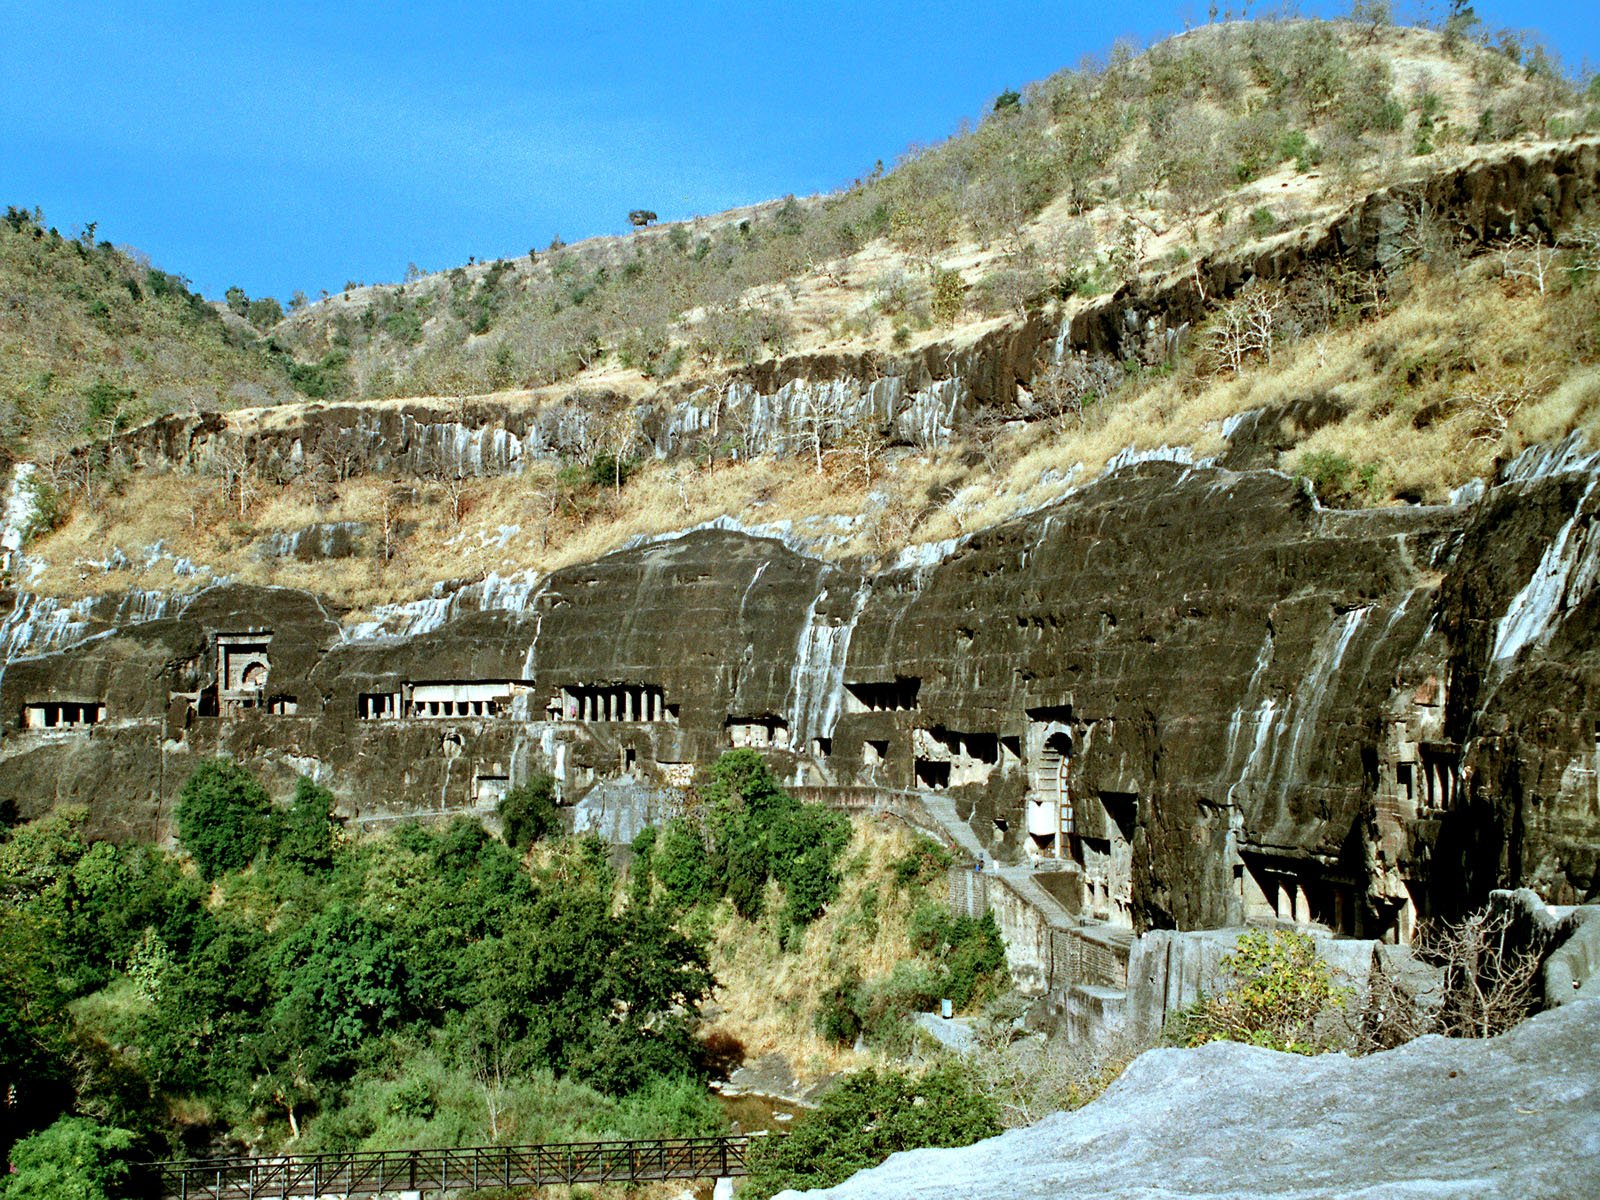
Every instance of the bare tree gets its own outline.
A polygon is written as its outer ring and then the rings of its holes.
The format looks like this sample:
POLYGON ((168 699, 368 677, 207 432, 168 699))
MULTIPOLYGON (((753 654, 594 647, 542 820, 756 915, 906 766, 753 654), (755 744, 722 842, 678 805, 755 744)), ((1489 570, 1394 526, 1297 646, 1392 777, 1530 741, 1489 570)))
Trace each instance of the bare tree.
POLYGON ((250 444, 243 430, 233 430, 224 435, 216 456, 219 474, 223 484, 224 495, 236 501, 238 517, 243 522, 247 517, 250 503, 258 490, 250 444))
POLYGON ((538 518, 541 554, 548 549, 551 528, 556 518, 565 492, 551 475, 541 475, 530 487, 530 500, 538 518))
POLYGON ((1540 381, 1518 385, 1507 385, 1474 389, 1457 399, 1475 420, 1471 440, 1498 444, 1503 440, 1515 415, 1540 386, 1540 381))
POLYGON ((1053 359, 1035 374, 1032 381, 1032 397, 1038 413, 1062 433, 1082 428, 1087 419, 1089 407, 1116 388, 1122 368, 1108 356, 1065 354, 1059 359, 1053 359))
POLYGON ((1358 1053, 1388 1049, 1429 1033, 1452 1037, 1488 1038, 1506 1031, 1533 1013, 1536 1007, 1535 985, 1541 965, 1541 953, 1518 935, 1515 915, 1507 909, 1483 908, 1458 922, 1434 922, 1425 926, 1411 949, 1422 969, 1401 971, 1395 962, 1376 955, 1351 1047, 1358 1053))
POLYGON ((509 1049, 512 1040, 503 1009, 499 1004, 481 1005, 474 1012, 461 1051, 464 1066, 470 1069, 483 1099, 490 1143, 499 1143, 503 1132, 502 1123, 511 1099, 508 1083, 510 1074, 509 1049))
POLYGON ((1423 956, 1438 962, 1445 970, 1445 990, 1436 1031, 1454 1037, 1492 1037, 1512 1027, 1531 1014, 1535 1007, 1534 987, 1541 963, 1540 954, 1516 939, 1513 914, 1509 911, 1483 908, 1457 923, 1439 922, 1428 929, 1420 941, 1423 956))
POLYGON ((459 526, 467 510, 469 480, 458 466, 455 471, 441 473, 435 477, 440 482, 443 493, 449 505, 450 518, 453 526, 459 526))
POLYGON ((881 424, 868 412, 845 426, 840 440, 842 448, 848 453, 850 466, 849 472, 852 477, 859 475, 863 486, 870 487, 874 480, 874 471, 888 446, 888 439, 881 424))
POLYGON ((832 444, 843 422, 843 400, 832 386, 822 385, 811 388, 804 403, 793 416, 793 423, 802 433, 801 443, 814 460, 816 474, 823 474, 824 450, 832 444))
POLYGON ((1273 359, 1273 349, 1279 313, 1285 300, 1282 288, 1276 285, 1259 285, 1244 290, 1232 300, 1218 307, 1209 336, 1209 345, 1221 364, 1237 374, 1253 356, 1260 355, 1270 364, 1273 359))
POLYGON ((1555 247, 1540 241, 1531 235, 1523 235, 1510 240, 1502 250, 1501 257, 1503 274, 1508 278, 1525 278, 1534 280, 1541 296, 1546 293, 1547 283, 1553 275, 1557 259, 1557 251, 1555 247))
POLYGON ((637 438, 632 410, 625 404, 614 409, 605 416, 598 442, 611 457, 613 495, 620 498, 620 489, 627 469, 626 456, 632 448, 637 438))
POLYGON ((1568 230, 1561 238, 1561 244, 1569 248, 1572 256, 1572 265, 1580 271, 1587 273, 1600 272, 1600 221, 1591 219, 1577 224, 1568 230))

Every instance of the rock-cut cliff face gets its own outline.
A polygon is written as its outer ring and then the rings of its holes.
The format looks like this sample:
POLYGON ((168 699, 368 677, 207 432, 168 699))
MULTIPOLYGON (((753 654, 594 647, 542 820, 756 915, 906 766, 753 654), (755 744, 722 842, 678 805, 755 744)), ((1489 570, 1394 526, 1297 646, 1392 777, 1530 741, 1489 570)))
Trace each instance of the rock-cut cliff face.
POLYGON ((776 542, 712 528, 650 543, 532 581, 486 580, 353 626, 312 595, 283 589, 218 586, 181 599, 130 594, 64 608, 27 596, 4 597, 0 793, 30 815, 62 801, 89 804, 98 828, 117 837, 167 837, 178 787, 204 755, 235 754, 282 790, 302 772, 331 787, 352 820, 488 810, 505 787, 538 769, 554 772, 569 803, 618 776, 674 788, 730 745, 760 748, 793 783, 845 798, 865 788, 910 792, 948 805, 995 857, 1057 859, 1074 881, 1069 906, 1122 925, 1200 928, 1276 914, 1368 936, 1406 936, 1420 915, 1455 911, 1497 885, 1533 885, 1556 902, 1594 895, 1600 812, 1595 779, 1600 710, 1598 465, 1571 443, 1523 456, 1473 504, 1351 512, 1320 510, 1300 485, 1276 473, 1149 463, 1123 470, 1054 505, 875 576, 805 557, 776 542))

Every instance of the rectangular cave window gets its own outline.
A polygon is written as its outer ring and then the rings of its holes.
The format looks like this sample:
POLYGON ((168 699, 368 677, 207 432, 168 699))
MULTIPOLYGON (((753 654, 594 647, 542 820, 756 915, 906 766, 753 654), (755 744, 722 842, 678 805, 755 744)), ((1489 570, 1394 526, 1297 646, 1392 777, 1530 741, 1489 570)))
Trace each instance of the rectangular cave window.
POLYGON ((26 705, 22 717, 22 727, 30 730, 75 729, 87 728, 104 720, 105 704, 97 702, 69 701, 46 701, 26 705))
POLYGON ((268 702, 267 709, 272 715, 296 715, 298 707, 297 697, 285 694, 279 694, 271 698, 268 702))
POLYGON ((985 765, 994 765, 999 759, 999 740, 994 734, 965 734, 965 750, 968 756, 985 765))
POLYGON ((1125 844, 1133 843, 1137 820, 1137 793, 1109 791, 1101 790, 1098 795, 1114 831, 1125 844))
POLYGON ((1409 805, 1414 805, 1415 801, 1414 786, 1414 769, 1412 763, 1397 763, 1396 768, 1396 785, 1398 795, 1409 805))
POLYGON ((1009 736, 1004 736, 999 739, 1002 766, 1008 769, 1020 766, 1021 762, 1021 737, 1009 736))
POLYGON ((724 723, 732 746, 736 748, 787 749, 790 744, 789 728, 786 719, 772 715, 763 715, 752 717, 728 717, 724 723))
POLYGON ((510 777, 504 774, 480 773, 474 778, 474 798, 477 805, 487 807, 497 805, 510 789, 510 777))
POLYGON ((818 737, 811 740, 811 750, 813 757, 822 758, 830 756, 832 751, 832 737, 818 737))
POLYGON ((918 707, 918 696, 921 680, 917 677, 897 677, 893 680, 885 682, 861 682, 845 684, 847 710, 856 713, 867 712, 917 711, 918 707))
POLYGON ((1073 722, 1073 705, 1069 703, 1064 703, 1026 707, 1025 712, 1028 719, 1033 722, 1046 723, 1057 722, 1069 724, 1073 722))
POLYGON ((863 743, 862 757, 865 765, 875 765, 883 762, 887 759, 889 750, 889 741, 885 739, 866 739, 863 743))
POLYGON ((934 761, 920 758, 915 761, 914 768, 918 786, 933 790, 942 790, 950 787, 951 765, 948 761, 934 761))

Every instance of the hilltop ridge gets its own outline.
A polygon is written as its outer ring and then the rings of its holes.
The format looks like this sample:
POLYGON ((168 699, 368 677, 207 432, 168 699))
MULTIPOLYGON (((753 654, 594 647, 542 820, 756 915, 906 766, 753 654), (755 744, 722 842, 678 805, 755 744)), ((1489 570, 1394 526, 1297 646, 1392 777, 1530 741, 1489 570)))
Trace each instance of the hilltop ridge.
MULTIPOLYGON (((1214 458, 1249 413, 1260 464, 1308 476, 1325 504, 1436 503, 1526 445, 1592 425, 1598 386, 1588 273, 1597 242, 1584 189, 1600 108, 1563 78, 1544 54, 1417 30, 1309 21, 1213 25, 1030 85, 972 129, 830 196, 787 200, 329 296, 273 320, 272 306, 233 295, 213 321, 251 365, 215 410, 192 385, 175 411, 125 435, 97 473, 97 450, 65 455, 55 428, 70 428, 86 404, 61 374, 48 397, 12 401, 33 429, 14 452, 47 459, 51 503, 32 529, 30 586, 61 593, 130 585, 188 588, 209 577, 298 582, 360 606, 406 597, 442 578, 550 569, 649 535, 729 517, 792 531, 811 553, 888 561, 910 544, 941 541, 1053 501, 1129 453, 1214 458), (312 526, 348 528, 364 551, 356 560, 303 562, 270 549, 312 526), (286 386, 314 397, 278 404, 286 386), (149 498, 179 492, 177 510, 149 498)), ((130 410, 158 411, 162 403, 129 376, 130 410)))

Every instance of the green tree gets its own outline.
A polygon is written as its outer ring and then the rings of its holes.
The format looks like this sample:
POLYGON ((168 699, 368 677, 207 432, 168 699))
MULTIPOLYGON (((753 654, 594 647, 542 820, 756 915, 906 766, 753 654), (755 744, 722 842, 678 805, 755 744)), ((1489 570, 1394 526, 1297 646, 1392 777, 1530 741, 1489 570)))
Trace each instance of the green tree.
POLYGON ((199 766, 182 787, 176 815, 179 842, 194 859, 204 878, 210 880, 228 871, 239 869, 249 864, 266 843, 272 823, 272 804, 266 792, 247 769, 227 759, 214 759, 199 766))
POLYGON ((951 324, 960 313, 964 301, 965 285, 958 271, 940 268, 934 270, 931 282, 931 309, 935 320, 944 325, 951 324))
POLYGON ((299 870, 310 873, 326 870, 332 863, 335 827, 332 813, 334 801, 331 793, 303 775, 298 781, 292 808, 282 822, 282 828, 275 848, 279 857, 299 870))
POLYGON ((710 803, 713 849, 708 866, 711 876, 742 917, 752 919, 760 914, 767 879, 775 877, 785 890, 787 923, 806 925, 838 894, 839 877, 835 861, 852 837, 848 820, 820 805, 801 805, 782 789, 759 753, 749 748, 726 752, 705 774, 703 792, 710 803))
POLYGON ((1332 1048, 1317 1024, 1324 1017, 1344 1009, 1350 990, 1334 985, 1330 966, 1320 957, 1310 935, 1284 930, 1247 932, 1239 937, 1235 950, 1220 961, 1234 979, 1221 995, 1204 998, 1185 1011, 1174 1027, 1175 1040, 1190 1046, 1216 1040, 1236 1041, 1301 1054, 1316 1054, 1332 1048))
POLYGON ((17 1143, 11 1154, 12 1173, 3 1186, 4 1200, 112 1200, 125 1194, 124 1187, 130 1172, 128 1153, 135 1138, 128 1130, 106 1127, 84 1117, 63 1117, 48 1128, 17 1143))
POLYGON ((0 1155, 19 1135, 41 1124, 63 1108, 70 1098, 67 1056, 70 1046, 69 1025, 64 1006, 65 999, 53 968, 51 946, 37 921, 12 907, 0 907, 0 1155))
POLYGON ((189 953, 161 970, 152 982, 160 1000, 139 1017, 133 1041, 154 1082, 170 1091, 239 1095, 245 1093, 259 1063, 255 1044, 273 996, 273 968, 270 942, 264 932, 227 916, 208 925, 189 953))
POLYGON ((762 1200, 785 1188, 810 1190, 832 1186, 861 1170, 875 1166, 894 1152, 936 1146, 958 1148, 1002 1131, 993 1100, 975 1091, 959 1065, 946 1063, 919 1077, 905 1072, 868 1070, 846 1078, 826 1094, 818 1109, 797 1119, 788 1137, 760 1139, 751 1152, 752 1175, 741 1194, 762 1200))
POLYGON ((271 1024, 283 1030, 291 1042, 317 1042, 326 1046, 331 1061, 356 1054, 364 1039, 393 1025, 405 1011, 407 1000, 406 973, 402 957, 389 932, 361 912, 345 904, 336 904, 296 931, 280 947, 274 959, 274 973, 283 991, 272 1012, 271 1024))
POLYGON ((505 842, 514 849, 523 850, 559 830, 561 825, 555 801, 555 778, 547 773, 540 772, 534 774, 526 783, 508 790, 497 805, 505 842))
POLYGON ((225 293, 225 302, 230 311, 240 316, 246 316, 250 302, 246 293, 241 287, 235 285, 228 288, 225 293))
POLYGON ((652 856, 652 868, 668 897, 678 905, 691 906, 708 897, 712 882, 710 865, 703 837, 695 823, 680 817, 671 822, 659 837, 652 856))
POLYGON ((101 437, 108 436, 121 428, 126 410, 138 396, 134 389, 121 388, 107 380, 101 378, 84 391, 86 429, 91 435, 101 437))
POLYGON ((703 946, 678 932, 660 910, 632 906, 613 916, 609 889, 581 882, 574 886, 547 890, 517 916, 504 937, 473 947, 480 1002, 500 1005, 508 1033, 527 1065, 548 1066, 616 1095, 634 1091, 655 1076, 689 1072, 694 1048, 686 1023, 713 982, 703 946))
POLYGON ((269 296, 249 301, 246 312, 246 316, 250 323, 260 328, 264 329, 276 324, 283 319, 282 305, 274 298, 269 296))

